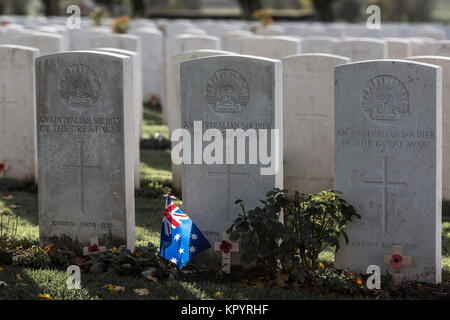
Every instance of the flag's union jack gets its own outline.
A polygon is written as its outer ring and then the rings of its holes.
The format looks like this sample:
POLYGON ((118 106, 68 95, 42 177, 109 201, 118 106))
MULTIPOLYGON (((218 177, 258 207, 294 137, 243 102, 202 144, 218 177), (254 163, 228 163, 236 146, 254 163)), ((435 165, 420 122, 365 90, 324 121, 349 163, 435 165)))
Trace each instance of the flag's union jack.
POLYGON ((164 214, 162 221, 160 243, 160 255, 169 261, 177 265, 180 270, 190 259, 198 254, 198 253, 211 247, 211 245, 191 219, 170 199, 170 192, 165 203, 164 214))
POLYGON ((165 207, 164 214, 163 222, 165 227, 164 226, 165 231, 168 236, 171 236, 171 229, 175 229, 181 224, 183 220, 189 220, 189 218, 184 212, 180 210, 177 206, 170 198, 168 195, 165 207))

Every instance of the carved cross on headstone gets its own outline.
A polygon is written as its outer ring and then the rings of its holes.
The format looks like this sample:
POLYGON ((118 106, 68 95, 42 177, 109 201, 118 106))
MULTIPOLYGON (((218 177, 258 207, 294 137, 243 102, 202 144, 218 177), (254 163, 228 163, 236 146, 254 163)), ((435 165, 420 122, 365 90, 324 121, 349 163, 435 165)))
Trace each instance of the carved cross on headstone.
POLYGON ((233 200, 231 197, 231 182, 232 178, 244 178, 248 179, 249 177, 249 173, 247 172, 232 172, 231 169, 230 165, 227 165, 227 170, 224 172, 208 172, 208 177, 225 177, 226 179, 227 196, 223 198, 227 199, 226 200, 227 220, 229 223, 230 219, 231 207, 233 200))
POLYGON ((104 246, 99 246, 98 238, 97 237, 93 237, 91 238, 90 239, 90 246, 88 247, 84 247, 83 250, 83 255, 89 255, 93 254, 97 252, 104 252, 106 251, 106 247, 104 246))
POLYGON ((82 140, 78 141, 79 145, 78 154, 79 152, 79 160, 78 164, 65 164, 62 166, 69 168, 74 168, 79 170, 80 180, 80 204, 82 213, 85 213, 85 191, 84 189, 85 185, 84 181, 85 177, 85 170, 88 169, 100 169, 101 167, 102 166, 94 165, 86 165, 85 163, 84 146, 84 142, 85 141, 82 140))
POLYGON ((404 266, 412 266, 412 256, 403 256, 403 249, 401 245, 392 245, 392 250, 393 254, 384 256, 384 263, 390 265, 393 269, 393 276, 394 284, 399 284, 402 282, 403 276, 402 270, 404 266))
POLYGON ((315 100, 313 96, 310 96, 309 98, 310 102, 309 104, 311 107, 307 109, 312 109, 312 110, 301 113, 295 113, 295 116, 300 119, 309 121, 312 119, 326 119, 327 117, 327 115, 323 113, 319 112, 316 111, 314 107, 315 107, 315 100))
POLYGON ((222 238, 222 242, 215 242, 214 245, 214 250, 217 251, 221 251, 222 253, 222 271, 225 273, 229 274, 231 270, 231 252, 239 252, 239 243, 231 242, 227 234, 228 233, 223 233, 222 238))
POLYGON ((17 103, 17 101, 11 101, 6 98, 7 92, 6 87, 4 84, 0 87, 2 88, 0 96, 0 105, 2 114, 1 115, 2 130, 4 131, 5 130, 6 116, 6 107, 9 105, 16 105, 17 103))
POLYGON ((374 181, 363 181, 363 186, 374 186, 382 188, 382 219, 383 231, 387 234, 389 230, 388 225, 389 216, 388 213, 388 206, 387 204, 388 200, 389 188, 393 188, 407 190, 407 182, 398 182, 390 181, 388 177, 388 158, 384 156, 383 158, 382 169, 383 175, 382 180, 374 181))

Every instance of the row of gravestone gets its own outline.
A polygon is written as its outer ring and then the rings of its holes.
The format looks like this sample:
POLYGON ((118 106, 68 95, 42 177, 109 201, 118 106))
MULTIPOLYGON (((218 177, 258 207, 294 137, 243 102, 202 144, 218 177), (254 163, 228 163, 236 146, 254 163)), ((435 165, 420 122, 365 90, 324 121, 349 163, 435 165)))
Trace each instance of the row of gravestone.
MULTIPOLYGON (((369 204, 365 203, 359 205, 365 213, 366 209, 364 206, 369 205, 367 212, 370 212, 369 219, 372 218, 370 226, 370 230, 378 230, 374 225, 378 222, 384 226, 379 227, 389 236, 378 235, 373 237, 376 240, 370 239, 370 233, 364 232, 364 239, 358 239, 356 234, 354 242, 351 243, 352 249, 348 255, 352 255, 359 250, 356 248, 361 248, 361 251, 367 251, 369 248, 380 249, 385 255, 393 243, 401 244, 405 249, 407 253, 413 255, 414 257, 418 256, 422 257, 422 250, 427 250, 432 253, 436 253, 435 258, 431 259, 429 256, 423 255, 424 259, 422 260, 418 260, 414 259, 414 265, 411 271, 415 273, 410 277, 416 277, 418 271, 419 269, 422 275, 420 279, 425 279, 424 273, 428 277, 435 272, 436 276, 440 274, 439 269, 440 258, 438 258, 439 246, 438 242, 434 247, 429 241, 435 241, 440 231, 440 225, 438 225, 438 220, 440 224, 440 218, 437 211, 435 211, 430 214, 423 208, 411 202, 411 194, 417 194, 417 193, 413 187, 412 191, 414 193, 410 193, 411 185, 414 187, 414 183, 407 181, 401 181, 402 179, 391 179, 390 169, 392 164, 391 161, 397 159, 391 159, 393 153, 397 157, 396 151, 405 149, 405 153, 408 154, 407 160, 401 160, 407 164, 406 167, 412 171, 408 172, 408 177, 414 178, 416 170, 420 171, 421 167, 410 164, 410 157, 415 147, 419 150, 423 149, 428 152, 428 143, 427 139, 433 139, 433 132, 429 130, 428 131, 420 129, 412 131, 408 131, 404 129, 405 125, 401 120, 404 115, 410 115, 410 100, 412 96, 411 88, 415 89, 420 88, 421 92, 419 93, 419 97, 424 94, 423 90, 425 89, 420 81, 421 77, 414 77, 410 71, 409 75, 411 79, 407 77, 407 81, 397 75, 390 75, 394 78, 397 78, 406 89, 404 90, 398 89, 402 87, 398 83, 391 79, 386 79, 382 78, 369 83, 369 82, 366 83, 366 87, 362 91, 366 94, 360 97, 361 101, 361 108, 363 108, 367 118, 368 118, 375 122, 383 125, 382 128, 386 129, 386 124, 395 123, 400 123, 401 130, 387 130, 383 131, 379 129, 366 131, 366 125, 360 125, 364 129, 353 128, 354 123, 360 123, 354 121, 352 124, 352 128, 345 128, 335 133, 335 138, 350 135, 342 140, 342 145, 348 147, 351 151, 351 147, 355 147, 358 151, 359 147, 364 151, 374 148, 382 154, 379 167, 375 167, 380 171, 373 179, 369 177, 358 184, 358 177, 352 177, 352 179, 348 181, 347 186, 356 186, 355 188, 362 191, 366 188, 366 192, 375 199, 370 199, 369 204), (404 233, 408 234, 408 241, 400 239, 399 235, 397 239, 390 240, 391 234, 394 232, 389 229, 391 224, 397 227, 407 231, 402 233, 397 230, 395 231, 403 236, 404 236, 404 233), (426 231, 418 232, 414 229, 415 223, 412 227, 407 224, 411 220, 418 220, 414 223, 420 222, 422 226, 426 226, 426 231), (395 206, 400 203, 412 203, 408 209, 410 211, 404 212, 395 206), (413 214, 416 210, 421 210, 420 214, 424 214, 418 217, 427 217, 427 223, 424 223, 414 215, 410 218, 409 214, 413 214), (414 234, 418 237, 414 238, 409 235, 409 230, 413 230, 414 234), (425 232, 431 239, 425 239, 421 238, 425 232), (400 110, 393 110, 397 104, 401 106, 400 110), (405 107, 405 94, 407 97, 408 107, 405 107), (431 267, 422 261, 434 264, 431 267), (430 227, 430 223, 434 223, 435 221, 436 225, 430 227), (405 197, 405 195, 409 197, 405 200, 400 197, 405 197), (394 223, 388 219, 394 219, 394 223), (420 263, 420 269, 416 268, 420 263), (414 85, 414 82, 419 83, 414 85), (408 193, 401 193, 406 191, 408 193), (394 138, 400 138, 398 139, 392 139, 394 138), (401 194, 397 194, 398 191, 401 194), (435 261, 437 265, 434 265, 435 261), (411 209, 418 208, 415 210, 411 209), (394 182, 390 181, 394 180, 394 182)), ((191 166, 192 172, 186 169, 184 174, 188 175, 188 178, 183 178, 183 183, 187 184, 183 190, 185 202, 185 207, 189 208, 200 214, 199 220, 194 218, 195 221, 200 220, 199 225, 202 226, 202 222, 206 235, 213 239, 220 237, 220 233, 233 218, 237 212, 236 208, 232 208, 234 201, 227 201, 236 197, 243 198, 246 193, 252 199, 246 199, 247 206, 250 207, 254 206, 257 200, 261 199, 266 191, 272 186, 276 185, 280 186, 281 176, 267 177, 260 177, 255 181, 254 177, 258 177, 258 168, 254 168, 250 170, 246 168, 243 171, 241 167, 225 166, 217 166, 215 167, 197 168, 191 166), (224 199, 224 205, 217 209, 217 199, 222 199, 224 199), (202 206, 207 206, 215 209, 208 209, 209 211, 197 209, 202 206), (211 204, 204 204, 204 198, 211 200, 211 204), (224 227, 218 230, 214 229, 218 224, 219 220, 219 225, 224 227), (226 221, 220 224, 220 219, 226 219, 226 221), (215 217, 220 211, 220 218, 215 217), (192 195, 190 196, 184 195, 186 193, 192 195), (248 179, 248 184, 244 183, 248 179), (206 181, 209 183, 202 184, 206 181), (208 196, 208 192, 213 194, 209 195, 208 196), (211 183, 214 187, 210 187, 211 183), (211 206, 212 203, 215 207, 211 206), (189 176, 190 173, 193 176, 189 176), (201 195, 198 195, 201 191, 201 195)), ((75 142, 73 148, 74 148, 67 161, 62 164, 63 168, 68 172, 72 172, 73 176, 70 178, 64 177, 65 181, 72 181, 73 185, 69 188, 70 190, 65 193, 60 191, 68 189, 61 184, 55 183, 59 187, 51 190, 51 193, 46 195, 44 199, 51 200, 53 196, 58 200, 58 204, 65 207, 65 201, 61 202, 61 199, 67 200, 64 197, 72 196, 72 200, 77 199, 78 203, 78 209, 82 213, 91 210, 95 213, 95 209, 88 209, 89 205, 103 203, 98 200, 97 195, 89 192, 85 192, 84 187, 85 184, 88 189, 90 181, 85 179, 93 177, 92 178, 96 179, 95 175, 105 173, 101 170, 111 170, 111 169, 98 164, 105 160, 105 158, 97 159, 94 155, 89 158, 89 154, 85 160, 85 148, 89 147, 89 142, 87 142, 83 139, 76 139, 71 142, 75 142), (93 161, 95 160, 102 160, 100 161, 93 161)), ((87 64, 80 63, 77 68, 68 68, 66 73, 64 69, 64 75, 61 75, 62 71, 58 68, 61 80, 59 85, 51 84, 49 85, 59 94, 64 97, 65 106, 74 104, 80 106, 77 108, 86 111, 90 108, 85 107, 92 103, 98 103, 95 97, 100 89, 96 89, 97 85, 96 84, 95 78, 88 70, 89 68, 95 71, 95 69, 90 62, 96 59, 91 58, 90 57, 87 64), (68 82, 75 86, 74 88, 67 89, 68 82), (74 77, 77 81, 70 82, 71 77, 74 77), (82 68, 87 65, 88 69, 82 68), (79 79, 85 79, 82 81, 78 81, 79 79)), ((122 122, 116 118, 109 118, 97 116, 94 115, 92 118, 87 117, 69 116, 53 116, 50 114, 44 114, 44 116, 38 118, 38 124, 43 126, 38 128, 38 129, 45 133, 48 130, 57 134, 61 134, 64 138, 69 132, 67 130, 71 131, 74 124, 76 126, 73 134, 79 135, 83 138, 85 133, 87 135, 95 133, 96 138, 97 140, 99 131, 103 131, 105 135, 117 133, 120 129, 122 122), (91 123, 99 126, 90 126, 91 123), (42 118, 42 123, 39 122, 42 118)), ((86 232, 86 237, 82 236, 84 240, 89 235, 100 235, 105 242, 113 243, 115 242, 124 242, 123 238, 118 230, 113 228, 113 222, 114 218, 106 218, 102 223, 101 219, 96 222, 90 221, 88 219, 77 221, 77 223, 69 219, 59 219, 59 211, 56 219, 51 220, 51 223, 56 227, 68 228, 69 232, 63 233, 50 233, 52 238, 56 234, 70 235, 70 229, 80 228, 86 232), (101 229, 109 231, 106 233, 102 233, 101 229), (117 238, 120 240, 113 240, 117 238)), ((275 84, 273 89, 267 88, 267 84, 262 79, 266 78, 266 80, 274 78, 273 83, 280 85, 279 77, 276 74, 276 70, 271 74, 265 74, 261 76, 262 85, 259 85, 257 81, 258 77, 248 75, 255 75, 259 74, 259 69, 264 69, 261 64, 255 63, 257 65, 252 68, 252 63, 246 61, 244 66, 253 70, 245 75, 240 71, 246 69, 240 64, 244 64, 241 60, 239 63, 235 63, 235 68, 241 74, 243 78, 247 79, 247 77, 251 79, 254 86, 248 84, 249 81, 246 80, 249 91, 252 94, 256 93, 261 96, 258 104, 266 105, 264 99, 270 100, 271 99, 276 102, 268 103, 270 106, 272 103, 274 109, 280 110, 279 105, 275 100, 279 100, 280 95, 279 94, 280 89, 278 87, 278 96, 276 86, 275 84), (266 97, 260 93, 262 91, 261 87, 265 88, 265 94, 273 92, 274 98, 266 97), (251 89, 255 87, 258 89, 251 89), (276 107, 278 104, 278 109, 276 107)), ((193 101, 196 97, 201 98, 204 92, 199 83, 202 83, 202 80, 195 81, 191 75, 202 70, 208 70, 209 67, 203 67, 207 62, 201 62, 202 68, 198 66, 188 72, 189 76, 180 77, 183 79, 190 79, 187 81, 191 81, 190 85, 194 86, 198 84, 198 88, 185 89, 186 95, 180 94, 185 99, 179 103, 185 104, 186 100, 185 96, 190 96, 191 92, 195 93, 191 98, 193 101)), ((31 92, 34 90, 32 86, 28 87, 22 88, 22 83, 26 83, 24 75, 24 79, 20 78, 16 80, 13 76, 19 71, 14 66, 16 65, 11 63, 9 69, 9 73, 5 73, 11 81, 9 83, 9 87, 4 87, 5 91, 9 92, 12 90, 19 90, 18 96, 19 95, 24 92, 31 92), (21 84, 21 86, 16 86, 17 82, 21 84), (30 91, 25 89, 30 88, 30 91)), ((251 121, 245 120, 244 124, 246 128, 250 127, 254 124, 269 123, 271 124, 276 121, 272 119, 270 120, 261 117, 260 110, 255 115, 257 121, 251 121)), ((371 255, 370 259, 363 259, 364 255, 357 254, 355 257, 362 259, 361 265, 366 264, 371 261, 378 259, 379 260, 372 263, 381 263, 382 255, 377 252, 375 253, 371 252, 370 255, 371 255), (377 259, 373 258, 377 253, 377 259)), ((236 121, 231 121, 227 122, 223 121, 216 121, 213 117, 217 115, 215 109, 212 115, 205 114, 196 120, 205 120, 211 123, 225 123, 233 123, 236 121)), ((17 121, 10 121, 7 117, 3 117, 4 124, 10 126, 8 132, 18 124, 17 121)), ((431 192, 434 190, 434 186, 432 185, 431 191, 430 190, 428 181, 425 187, 424 182, 428 180, 422 177, 418 181, 422 184, 419 186, 431 192)), ((119 202, 121 197, 116 195, 122 195, 122 193, 115 191, 107 194, 119 202)), ((430 204, 424 199, 430 199, 429 195, 421 194, 417 197, 422 200, 421 204, 426 205, 430 204)), ((201 107, 201 104, 206 105, 202 98, 201 101, 192 102, 192 108, 196 107, 201 107)), ((182 123, 190 124, 196 118, 189 118, 188 115, 184 115, 184 120, 182 123)), ((304 157, 309 155, 303 154, 293 158, 298 162, 302 161, 304 157)), ((350 166, 347 162, 343 168, 350 168, 355 171, 357 171, 352 161, 350 166)), ((315 116, 311 118, 321 118, 319 117, 314 117, 321 114, 314 114, 315 110, 305 110, 306 112, 311 111, 311 114, 307 114, 307 116, 315 116)), ((73 209, 74 204, 68 201, 67 207, 73 206, 69 209, 73 214, 77 209, 73 209)), ((50 207, 54 207, 50 210, 46 210, 46 212, 53 212, 54 208, 62 209, 53 203, 51 203, 50 207)), ((427 159, 421 159, 422 163, 426 163, 432 167, 433 159, 431 162, 427 159)), ((2 95, 4 99, 6 99, 4 106, 6 106, 11 103, 6 95, 2 95)), ((240 79, 240 77, 227 74, 224 74, 225 78, 228 77, 235 79, 240 79)), ((353 261, 347 265, 349 265, 351 269, 356 269, 355 264, 353 261)), ((53 149, 54 154, 61 154, 58 152, 65 151, 60 149, 53 149)), ((103 194, 110 191, 107 184, 102 186, 108 190, 103 190, 103 194)), ((60 148, 62 147, 55 143, 51 143, 50 147, 56 147, 60 148)), ((360 227, 358 226, 353 233, 358 233, 360 228, 364 230, 364 227, 360 227)), ((280 112, 273 111, 275 117, 280 117, 280 112)), ((111 159, 120 162, 120 155, 117 159, 117 153, 115 157, 111 159)), ((436 199, 440 199, 438 193, 430 200, 436 199)), ((436 168, 436 180, 439 177, 438 168, 436 168)), ((130 206, 130 202, 124 200, 125 206, 130 206)), ((126 226, 132 225, 134 230, 134 224, 131 220, 126 226)), ((53 77, 48 81, 56 81, 57 76, 53 77)), ((336 173, 335 177, 337 186, 338 183, 338 174, 336 173)), ((102 195, 102 191, 94 190, 94 193, 96 192, 100 195, 102 195)), ((134 79, 133 76, 127 76, 126 80, 134 79)), ((436 184, 436 194, 439 188, 437 181, 436 184)), ((40 95, 38 89, 38 105, 40 104, 39 99, 40 95)), ((24 127, 30 128, 28 121, 24 127)), ((435 140, 439 134, 435 130, 435 140)), ((351 258, 347 257, 343 260, 347 261, 351 260, 351 258)), ((444 72, 444 86, 445 84, 445 69, 443 66, 444 72)), ((72 111, 76 111, 78 109, 72 106, 72 111)), ((375 160, 375 156, 371 156, 368 158, 375 160)), ((7 63, 2 70, 7 70, 7 63)), ((210 70, 210 75, 217 73, 210 70)), ((421 115, 421 122, 426 118, 421 115)), ((357 199, 361 198, 361 196, 358 192, 357 199)), ((360 74, 359 70, 356 70, 355 74, 360 74)), ((248 94, 250 102, 252 99, 250 94, 248 94)), ((347 149, 345 154, 351 154, 347 149)), ((336 163, 336 172, 338 169, 338 163, 336 163)), ((432 203, 426 209, 432 208, 432 203)), ((367 161, 363 161, 365 166, 367 165, 367 161)), ((131 236, 131 230, 130 232, 125 233, 131 236)), ((18 60, 18 62, 27 61, 26 60, 18 60)), ((108 61, 103 61, 103 63, 109 63, 109 59, 108 61)), ((98 83, 106 83, 103 81, 98 81, 98 83)), ((317 126, 312 125, 311 128, 316 128, 317 126)), ((188 211, 195 218, 196 213, 192 214, 188 211)), ((435 58, 436 63, 440 61, 436 58, 435 58)), ((251 113, 245 115, 251 117, 251 113)), ((188 109, 182 108, 183 112, 188 109)), ((200 112, 204 112, 204 110, 197 110, 200 112)), ((443 117, 445 122, 445 111, 443 117)), ((239 121, 241 121, 241 117, 239 114, 239 121)), ((279 69, 279 67, 274 67, 274 69, 279 69)), ((333 96, 328 93, 328 97, 333 96)), ((336 110, 338 110, 338 106, 336 104, 336 110)), ((338 144, 336 144, 335 148, 338 148, 338 144)), ((435 150, 437 155, 439 150, 435 150)), ((375 174, 377 170, 372 170, 375 174)), ((41 175, 39 178, 41 185, 41 175)), ((240 84, 244 83, 241 79, 240 84)), ((130 143, 126 144, 129 148, 130 143)), ((444 61, 445 63, 445 58, 440 60, 444 61)), ((135 90, 132 84, 132 90, 135 90)), ((305 137, 311 137, 311 134, 305 137)), ((399 172, 399 169, 393 169, 399 172)), ((351 174, 345 176, 348 178, 351 174)), ((341 189, 344 189, 344 183, 341 189)), ((348 193, 352 192, 351 190, 346 192, 348 193)), ((339 256, 337 262, 339 265, 339 256)), ((280 124, 279 118, 277 123, 280 124)), ((311 120, 309 123, 314 124, 311 120)), ((211 65, 210 69, 214 69, 211 65)), ((210 82, 209 78, 206 82, 210 82)), ((439 87, 438 83, 435 87, 439 87)), ((444 98, 444 106, 445 104, 445 96, 444 98)), ((304 116, 300 114, 300 118, 304 116)), ((121 219, 119 223, 123 223, 121 219)), ((77 229, 77 237, 79 231, 77 229)), ((287 65, 286 60, 284 65, 287 65)), ((24 72, 25 76, 28 73, 24 72)), ((54 91, 54 96, 57 94, 54 91)), ((246 57, 239 57, 244 59, 246 57)), ((45 69, 47 73, 47 66, 45 69)), ((188 124, 187 129, 190 128, 188 124)), ((403 174, 399 176, 402 178, 403 174)), ((436 208, 440 207, 438 204, 436 208)), ((317 91, 316 87, 313 88, 317 91)), ((290 93, 291 89, 287 92, 290 93)), ((109 71, 113 73, 113 70, 109 71)), ((359 84, 363 86, 363 83, 359 84)), ((286 139, 286 133, 285 135, 285 141, 286 139)), ((337 157, 337 151, 336 153, 336 159, 337 157)), ((58 170, 54 171, 58 173, 58 170)), ((361 172, 357 173, 361 175, 361 172)), ((86 243, 86 240, 82 241, 86 243)), ((12 118, 15 120, 16 117, 12 118)), ((96 142, 94 145, 97 146, 96 142)), ((129 157, 127 159, 129 162, 129 157)), ((180 91, 183 93, 183 90, 180 91)), ((286 88, 285 84, 284 88, 286 88)), ((181 89, 183 89, 182 85, 181 89)), ((233 88, 237 90, 239 89, 233 88)), ((64 144, 67 148, 66 144, 64 144)), ((393 177, 397 178, 397 176, 393 177)), ((78 238, 82 239, 82 237, 78 238)))
MULTIPOLYGON (((272 25, 263 27, 259 21, 231 20, 225 20, 217 19, 213 20, 205 19, 169 19, 159 18, 157 19, 132 19, 130 22, 130 28, 147 27, 157 27, 163 30, 170 37, 186 30, 193 31, 199 34, 209 34, 215 36, 221 36, 230 30, 234 30, 238 27, 244 30, 251 30, 258 34, 271 35, 289 35, 302 37, 330 35, 336 37, 344 36, 371 37, 383 37, 387 36, 402 37, 415 36, 430 37, 439 40, 445 39, 450 33, 449 26, 435 23, 383 23, 379 29, 368 29, 365 24, 360 24, 340 22, 331 23, 292 21, 275 21, 272 25)), ((3 16, 1 21, 13 26, 23 25, 30 28, 34 28, 62 26, 66 26, 68 21, 67 17, 35 17, 13 16, 3 16)), ((92 21, 85 17, 81 17, 80 25, 82 29, 92 27, 92 21)), ((102 22, 102 26, 109 26, 113 23, 113 19, 109 18, 105 18, 102 22)))
MULTIPOLYGON (((221 40, 222 45, 209 46, 205 49, 221 49, 238 53, 255 55, 276 58, 287 55, 282 52, 288 50, 288 54, 321 52, 346 56, 351 58, 355 61, 373 58, 399 58, 411 55, 449 55, 449 46, 447 41, 438 41, 445 38, 444 31, 434 28, 433 32, 424 28, 418 32, 415 26, 408 26, 415 32, 391 32, 388 26, 379 33, 387 43, 387 54, 382 48, 371 50, 368 55, 367 44, 357 45, 353 50, 350 43, 338 41, 345 33, 331 33, 326 24, 315 28, 326 28, 329 32, 314 32, 308 33, 309 28, 303 24, 294 25, 286 29, 285 34, 291 37, 272 37, 256 36, 248 30, 249 26, 242 23, 233 22, 228 24, 208 22, 199 22, 195 25, 191 22, 170 22, 163 21, 158 24, 149 20, 139 20, 135 22, 130 30, 130 35, 113 34, 108 27, 85 27, 80 30, 68 30, 58 19, 55 23, 46 25, 41 23, 29 30, 18 24, 11 24, 4 27, 0 33, 0 42, 4 44, 14 44, 30 46, 39 48, 42 55, 69 50, 84 50, 102 47, 114 47, 127 50, 132 50, 140 53, 142 62, 143 100, 147 101, 154 95, 158 96, 161 101, 165 101, 163 61, 170 59, 170 46, 165 47, 164 38, 171 39, 183 33, 209 38, 206 34, 214 35, 217 41, 221 40), (408 35, 408 39, 397 39, 401 35, 408 35), (297 43, 299 36, 304 38, 301 44, 297 43), (165 35, 160 31, 158 27, 164 30, 165 35), (147 75, 154 73, 153 78, 147 75)), ((359 33, 347 32, 347 36, 363 36, 359 33)), ((259 34, 271 35, 271 32, 255 32, 259 34)), ((380 47, 380 43, 368 44, 372 46, 380 47)), ((202 45, 192 49, 203 49, 202 45)), ((377 36, 369 33, 365 36, 377 36)))
MULTIPOLYGON (((384 265, 384 256, 399 245, 413 261, 405 273, 407 279, 440 282, 441 266, 442 78, 442 69, 436 66, 406 61, 387 60, 340 65, 335 68, 334 90, 335 185, 362 216, 362 220, 348 225, 349 245, 344 244, 336 259, 336 266, 362 272, 370 265, 384 265)), ((36 77, 40 237, 43 244, 86 245, 90 238, 97 237, 107 246, 125 244, 130 248, 135 246, 134 223, 133 170, 133 141, 132 64, 129 57, 117 54, 93 52, 70 52, 39 57, 36 61, 36 77)), ((227 129, 283 129, 282 87, 283 75, 281 61, 246 56, 224 55, 185 61, 181 63, 181 126, 194 136, 209 128, 216 128, 216 135, 227 129)), ((261 174, 267 163, 245 164, 196 162, 196 151, 205 152, 208 144, 192 141, 193 159, 182 164, 183 207, 211 242, 216 242, 241 210, 233 201, 240 197, 250 209, 273 187, 283 187, 282 132, 277 140, 261 140, 263 136, 257 135, 259 147, 272 151, 273 160, 279 164, 274 174, 261 174), (273 145, 278 145, 279 153, 274 152, 273 145)), ((224 155, 231 150, 228 146, 222 145, 224 155)), ((249 144, 245 153, 247 160, 251 154, 249 144)), ((298 161, 302 161, 303 154, 298 154, 298 161)))

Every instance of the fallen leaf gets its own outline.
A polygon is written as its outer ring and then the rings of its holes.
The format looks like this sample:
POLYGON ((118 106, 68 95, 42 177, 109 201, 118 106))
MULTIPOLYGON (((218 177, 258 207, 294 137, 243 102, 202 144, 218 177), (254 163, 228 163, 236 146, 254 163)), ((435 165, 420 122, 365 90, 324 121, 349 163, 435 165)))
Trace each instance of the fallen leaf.
POLYGON ((152 281, 157 282, 158 282, 158 279, 155 277, 153 277, 149 275, 145 276, 146 278, 152 281))
POLYGON ((2 281, 0 281, 0 287, 3 286, 7 287, 8 286, 6 282, 2 281))
POLYGON ((142 289, 134 289, 133 291, 140 296, 144 296, 149 294, 149 293, 148 289, 144 288, 142 289))
POLYGON ((177 296, 170 296, 170 300, 177 300, 180 298, 177 296))
POLYGON ((8 206, 10 209, 16 209, 21 207, 21 206, 16 204, 12 204, 8 206))
POLYGON ((224 294, 221 292, 218 291, 214 293, 213 296, 217 298, 223 298, 224 294))
POLYGON ((3 195, 2 198, 4 200, 12 200, 14 197, 11 195, 3 195))
POLYGON ((23 281, 23 279, 20 274, 16 274, 16 276, 17 280, 22 281, 23 281))
POLYGON ((288 284, 285 282, 289 279, 289 275, 287 274, 283 274, 279 272, 278 271, 275 281, 275 285, 279 287, 286 287, 288 284))
POLYGON ((123 292, 125 292, 125 287, 117 286, 111 284, 107 284, 102 287, 107 289, 112 293, 116 293, 120 291, 123 292))
POLYGON ((252 282, 251 285, 247 286, 250 288, 256 288, 260 289, 264 288, 264 283, 260 281, 254 281, 256 282, 252 282))
POLYGON ((51 300, 51 298, 49 294, 40 294, 36 297, 39 299, 46 300, 51 300))

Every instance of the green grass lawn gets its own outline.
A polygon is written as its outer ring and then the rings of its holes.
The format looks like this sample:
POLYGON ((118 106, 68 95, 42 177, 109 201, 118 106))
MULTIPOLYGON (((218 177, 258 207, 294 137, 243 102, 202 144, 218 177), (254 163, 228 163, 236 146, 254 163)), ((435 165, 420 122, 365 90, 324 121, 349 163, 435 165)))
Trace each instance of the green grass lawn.
MULTIPOLYGON (((290 290, 279 288, 243 287, 235 282, 226 284, 203 281, 154 282, 140 277, 119 276, 112 273, 104 273, 96 276, 82 272, 82 290, 69 290, 66 286, 67 274, 61 270, 21 268, 13 265, 0 266, 0 299, 36 299, 39 294, 47 294, 53 299, 172 299, 219 299, 319 299, 364 298, 357 296, 349 296, 313 294, 307 292, 290 290), (125 287, 125 292, 112 293, 103 286, 109 284, 125 287), (148 289, 148 295, 140 296, 133 289, 148 289), (223 296, 216 296, 215 292, 221 292, 223 296), (5 282, 8 286, 1 285, 1 281, 5 282)), ((25 245, 38 244, 39 238, 37 204, 37 194, 21 191, 7 192, 0 192, 0 210, 7 210, 11 217, 18 217, 18 226, 16 238, 25 245)), ((159 246, 159 235, 164 205, 164 198, 152 199, 136 194, 136 246, 146 246, 149 241, 159 246)), ((143 180, 163 182, 171 180, 170 151, 142 150, 141 157, 141 174, 143 180)), ((167 136, 168 132, 167 127, 161 124, 161 114, 155 111, 146 110, 145 114, 144 133, 149 136, 158 132, 167 136)), ((445 280, 450 278, 450 217, 444 217, 443 226, 443 272, 445 280)), ((333 266, 333 252, 329 251, 321 254, 320 259, 327 266, 333 266)))

